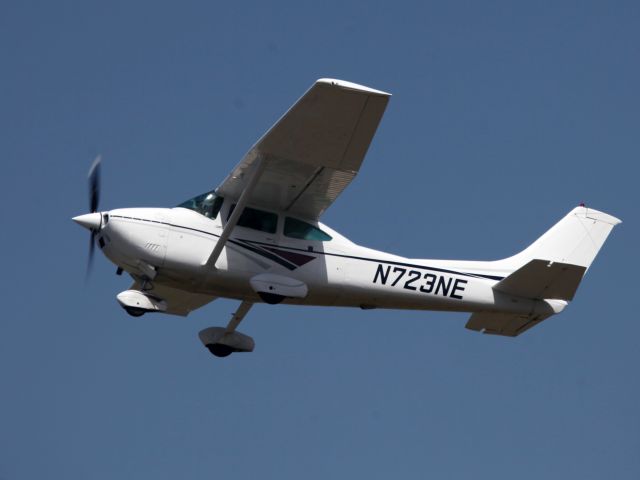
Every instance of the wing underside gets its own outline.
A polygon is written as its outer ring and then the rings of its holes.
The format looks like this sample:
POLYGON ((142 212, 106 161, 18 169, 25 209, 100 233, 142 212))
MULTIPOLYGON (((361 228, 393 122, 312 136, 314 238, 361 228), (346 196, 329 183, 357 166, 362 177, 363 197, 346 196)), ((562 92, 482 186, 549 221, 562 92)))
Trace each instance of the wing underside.
POLYGON ((316 82, 249 151, 232 172, 217 189, 217 194, 237 200, 245 188, 259 157, 264 163, 258 183, 253 189, 248 203, 262 208, 284 211, 306 218, 315 220, 324 212, 353 179, 358 171, 384 112, 390 94, 340 80, 321 79, 316 82))

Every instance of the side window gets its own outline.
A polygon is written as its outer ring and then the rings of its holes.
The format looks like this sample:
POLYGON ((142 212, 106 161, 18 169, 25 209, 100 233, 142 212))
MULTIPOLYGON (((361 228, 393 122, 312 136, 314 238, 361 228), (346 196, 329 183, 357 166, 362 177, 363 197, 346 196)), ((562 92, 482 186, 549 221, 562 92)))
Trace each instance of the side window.
MULTIPOLYGON (((238 221, 237 225, 240 226, 273 234, 276 234, 278 216, 277 214, 247 207, 245 207, 238 221)), ((228 219, 231 215, 235 207, 235 203, 229 210, 228 219)))
POLYGON ((286 216, 284 228, 284 235, 291 238, 306 240, 324 241, 328 241, 333 238, 320 229, 306 222, 289 217, 286 216))

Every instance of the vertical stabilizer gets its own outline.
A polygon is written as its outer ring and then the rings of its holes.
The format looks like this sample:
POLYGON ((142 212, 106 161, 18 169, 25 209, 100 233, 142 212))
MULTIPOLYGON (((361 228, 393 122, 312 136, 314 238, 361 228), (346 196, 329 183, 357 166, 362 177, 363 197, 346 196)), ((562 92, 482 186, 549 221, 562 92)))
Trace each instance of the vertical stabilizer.
POLYGON ((542 260, 580 266, 588 269, 613 228, 622 221, 604 212, 580 206, 575 208, 525 250, 502 261, 516 269, 520 268, 532 260, 542 260))

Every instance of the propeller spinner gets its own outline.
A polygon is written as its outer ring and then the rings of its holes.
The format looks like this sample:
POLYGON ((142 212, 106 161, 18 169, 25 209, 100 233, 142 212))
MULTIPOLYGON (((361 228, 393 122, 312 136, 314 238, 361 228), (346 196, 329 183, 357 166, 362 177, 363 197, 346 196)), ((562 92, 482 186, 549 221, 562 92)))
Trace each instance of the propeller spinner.
POLYGON ((74 217, 72 220, 91 231, 90 239, 89 252, 87 267, 87 277, 92 268, 95 245, 95 237, 100 228, 102 221, 102 216, 98 211, 100 195, 100 179, 101 155, 98 155, 92 164, 88 174, 89 186, 89 199, 90 213, 74 217))

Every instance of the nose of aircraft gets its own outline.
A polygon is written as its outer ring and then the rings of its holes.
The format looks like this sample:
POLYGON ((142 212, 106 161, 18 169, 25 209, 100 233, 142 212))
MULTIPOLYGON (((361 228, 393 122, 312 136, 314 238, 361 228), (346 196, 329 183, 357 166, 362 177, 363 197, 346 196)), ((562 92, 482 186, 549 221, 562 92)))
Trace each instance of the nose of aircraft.
POLYGON ((72 218, 73 221, 82 226, 90 230, 94 230, 99 228, 101 224, 102 218, 101 213, 96 212, 77 216, 72 218))

